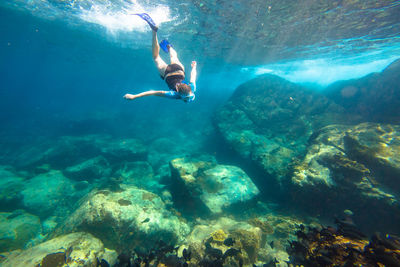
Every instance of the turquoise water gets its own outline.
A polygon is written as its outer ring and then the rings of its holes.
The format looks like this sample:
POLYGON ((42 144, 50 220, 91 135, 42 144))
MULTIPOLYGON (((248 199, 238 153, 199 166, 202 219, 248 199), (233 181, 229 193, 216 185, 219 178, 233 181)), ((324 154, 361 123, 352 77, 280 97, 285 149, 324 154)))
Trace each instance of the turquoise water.
POLYGON ((130 255, 132 260, 149 258, 149 251, 163 252, 158 261, 168 266, 217 266, 257 265, 282 266, 300 263, 288 248, 300 225, 318 227, 334 225, 334 219, 345 217, 365 233, 366 241, 376 231, 393 235, 400 235, 400 229, 396 222, 400 219, 398 176, 400 172, 399 85, 400 32, 399 1, 228 1, 99 1, 95 0, 65 1, 7 0, 0 3, 0 250, 3 266, 27 265, 56 266, 94 266, 103 259, 110 266, 126 266, 118 255, 130 255), (189 75, 191 60, 197 60, 198 68, 196 100, 192 103, 149 96, 129 102, 122 97, 127 93, 135 94, 149 90, 168 90, 160 78, 151 56, 151 31, 145 22, 131 13, 148 12, 159 26, 158 39, 168 38, 177 52, 189 75), (184 257, 183 248, 192 251, 191 259, 184 257), (96 256, 87 256, 87 250, 96 251, 96 256), (227 256, 219 257, 213 249, 219 250, 227 256), (76 248, 76 240, 88 242, 76 248), (180 248, 173 251, 168 245, 180 248))

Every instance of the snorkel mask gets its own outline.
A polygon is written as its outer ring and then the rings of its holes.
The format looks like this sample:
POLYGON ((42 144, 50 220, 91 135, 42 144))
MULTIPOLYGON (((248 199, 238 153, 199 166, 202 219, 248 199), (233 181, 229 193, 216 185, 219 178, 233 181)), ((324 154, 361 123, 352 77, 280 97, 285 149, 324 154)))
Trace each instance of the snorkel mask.
MULTIPOLYGON (((177 90, 182 100, 187 103, 188 102, 192 102, 195 98, 195 96, 193 92, 190 92, 190 94, 186 94, 182 93, 178 90, 178 87, 177 90)), ((184 80, 180 84, 185 84, 189 86, 190 86, 190 84, 184 80)), ((178 85, 178 84, 176 85, 177 87, 178 85)))
POLYGON ((191 94, 183 96, 181 94, 181 98, 182 98, 184 102, 190 102, 194 101, 195 97, 195 96, 192 92, 191 94))

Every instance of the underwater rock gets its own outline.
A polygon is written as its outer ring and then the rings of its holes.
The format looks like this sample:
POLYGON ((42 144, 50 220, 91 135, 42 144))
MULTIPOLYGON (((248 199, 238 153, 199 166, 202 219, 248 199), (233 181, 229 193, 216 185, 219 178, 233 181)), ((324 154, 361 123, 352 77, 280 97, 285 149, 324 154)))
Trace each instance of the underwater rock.
POLYGON ((138 246, 145 248, 151 248, 155 242, 161 239, 172 243, 180 241, 189 233, 190 229, 188 225, 170 211, 165 208, 165 205, 159 196, 153 193, 132 186, 121 184, 122 191, 118 192, 112 192, 107 190, 93 191, 81 201, 81 204, 77 210, 69 216, 63 225, 56 231, 65 233, 76 231, 86 231, 101 239, 108 247, 132 250, 138 246))
POLYGON ((0 252, 4 252, 19 249, 23 249, 27 243, 28 243, 38 235, 41 233, 41 227, 40 220, 37 216, 27 213, 22 210, 17 210, 13 212, 0 212, 0 252))
POLYGON ((74 189, 78 190, 76 191, 87 190, 89 187, 90 189, 90 183, 88 181, 84 180, 83 181, 79 181, 74 184, 74 189))
POLYGON ((24 179, 15 173, 11 167, 7 166, 0 166, 0 211, 8 211, 13 210, 20 207, 22 198, 21 192, 25 186, 24 179))
POLYGON ((111 168, 109 164, 105 158, 100 156, 87 160, 76 165, 66 168, 63 172, 65 176, 71 179, 80 181, 84 180, 91 181, 105 177, 109 176, 111 173, 111 168))
POLYGON ((100 139, 95 142, 96 146, 100 149, 101 155, 105 157, 111 164, 120 163, 124 161, 132 162, 133 161, 141 161, 146 160, 147 156, 147 149, 145 145, 141 141, 137 139, 121 139, 109 138, 100 139))
MULTIPOLYGON (((268 185, 277 184, 290 170, 290 165, 296 157, 300 156, 306 149, 308 139, 316 129, 330 124, 342 122, 350 122, 354 120, 343 113, 344 109, 327 98, 314 90, 310 90, 273 75, 263 75, 239 86, 229 100, 215 115, 215 125, 226 144, 243 159, 264 172, 263 179, 269 178, 268 185)), ((266 184, 264 180, 259 184, 266 184)))
POLYGON ((324 94, 346 109, 347 112, 359 115, 363 117, 364 121, 399 124, 400 122, 400 80, 399 76, 400 70, 400 60, 398 59, 387 67, 380 73, 373 73, 368 75, 363 78, 337 82, 329 86, 324 90, 324 94))
POLYGON ((355 211, 354 215, 360 222, 360 228, 371 227, 366 224, 374 217, 374 229, 397 229, 393 221, 400 221, 400 211, 399 202, 396 196, 400 193, 400 188, 397 182, 400 172, 400 153, 398 148, 400 143, 400 126, 369 123, 363 123, 355 126, 333 125, 321 129, 311 138, 307 153, 302 162, 295 166, 293 175, 291 179, 291 196, 297 203, 301 203, 315 214, 324 214, 328 216, 335 214, 341 214, 343 210, 348 209, 355 211), (389 215, 390 220, 381 220, 389 215), (374 212, 370 212, 373 206, 374 212))
POLYGON ((49 217, 45 220, 42 221, 42 234, 45 235, 49 234, 51 235, 52 233, 56 228, 61 219, 59 217, 55 216, 50 216, 52 217, 49 217))
POLYGON ((390 189, 391 192, 396 194, 400 193, 400 185, 398 181, 400 174, 400 125, 380 124, 364 123, 355 126, 348 130, 343 138, 346 154, 351 158, 367 166, 374 174, 375 179, 386 187, 390 189))
POLYGON ((117 139, 107 135, 88 135, 84 136, 64 136, 54 140, 49 140, 39 145, 31 146, 18 155, 14 160, 13 166, 34 169, 44 164, 49 164, 52 169, 64 169, 71 166, 79 164, 89 159, 94 158, 100 155, 104 157, 110 164, 118 164, 124 161, 129 161, 146 160, 147 156, 147 150, 143 143, 137 139, 117 139))
POLYGON ((55 238, 23 251, 15 251, 6 256, 1 265, 5 267, 26 266, 63 266, 66 264, 71 267, 86 266, 97 266, 97 262, 103 260, 107 262, 112 266, 116 262, 117 254, 115 251, 105 248, 100 240, 87 233, 81 232, 77 232, 55 238))
POLYGON ((201 223, 195 226, 187 239, 185 243, 191 252, 191 257, 190 266, 203 266, 207 262, 214 262, 218 260, 226 266, 240 266, 239 262, 246 265, 245 266, 256 262, 257 256, 262 243, 262 233, 260 229, 245 222, 239 222, 225 217, 221 217, 217 220, 204 224, 201 223))
POLYGON ((67 210, 73 206, 73 205, 81 195, 74 190, 72 182, 68 179, 59 171, 50 171, 50 172, 38 175, 30 179, 25 182, 25 188, 21 193, 23 197, 22 201, 25 208, 29 211, 42 217, 46 217, 58 212, 63 215, 67 210))
POLYGON ((154 192, 162 188, 159 181, 159 177, 154 175, 152 167, 148 162, 144 161, 138 161, 136 162, 126 162, 114 173, 113 177, 120 177, 122 184, 132 185, 154 192))
POLYGON ((105 138, 101 135, 90 135, 86 136, 64 136, 55 140, 51 139, 39 144, 33 146, 31 145, 20 153, 13 164, 17 167, 32 168, 36 168, 41 165, 48 164, 53 168, 60 169, 66 168, 72 164, 78 164, 86 159, 94 157, 98 155, 100 151, 95 145, 95 140, 105 138))
POLYGON ((253 200, 259 193, 258 189, 244 171, 235 166, 221 165, 216 165, 215 160, 206 161, 184 158, 179 158, 171 161, 170 163, 172 178, 177 185, 183 186, 189 198, 201 201, 208 209, 212 214, 216 214, 220 213, 224 210, 232 209, 234 205, 238 205, 253 200))

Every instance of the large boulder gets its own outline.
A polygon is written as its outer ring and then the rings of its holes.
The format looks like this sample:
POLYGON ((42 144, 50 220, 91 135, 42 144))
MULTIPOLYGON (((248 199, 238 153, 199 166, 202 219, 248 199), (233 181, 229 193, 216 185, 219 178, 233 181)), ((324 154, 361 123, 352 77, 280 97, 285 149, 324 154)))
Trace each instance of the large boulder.
POLYGON ((324 94, 346 109, 346 111, 356 114, 361 115, 365 121, 371 121, 385 123, 389 123, 400 124, 400 59, 391 64, 380 73, 373 73, 359 79, 344 81, 340 81, 333 84, 324 90, 324 94))
POLYGON ((76 192, 71 181, 64 176, 60 171, 53 171, 55 170, 38 175, 30 179, 25 182, 25 188, 21 191, 23 207, 29 211, 42 217, 46 217, 57 213, 61 215, 70 209, 77 200, 82 195, 76 192))
POLYGON ((178 158, 170 162, 173 186, 175 189, 175 195, 183 193, 183 197, 182 202, 191 203, 201 203, 201 207, 206 207, 207 211, 214 215, 219 214, 225 210, 229 210, 238 205, 243 205, 248 202, 254 200, 259 193, 258 189, 247 174, 239 167, 226 165, 218 165, 212 157, 204 159, 178 158))
POLYGON ((110 166, 106 159, 101 156, 97 156, 99 157, 92 158, 73 166, 68 167, 64 171, 65 176, 71 179, 82 181, 82 180, 91 181, 105 177, 108 177, 112 171, 110 166))
POLYGON ((38 235, 41 233, 41 224, 39 218, 22 210, 17 210, 13 212, 0 212, 0 252, 4 252, 23 248, 38 235))
POLYGON ((16 251, 4 255, 3 261, 0 266, 9 267, 40 266, 66 266, 74 267, 109 266, 113 266, 117 260, 117 253, 104 247, 103 243, 98 239, 87 233, 81 232, 77 232, 55 238, 30 248, 23 251, 16 251), (103 265, 98 264, 103 262, 103 265), (107 263, 110 265, 105 265, 107 263))
POLYGON ((58 230, 62 232, 85 231, 90 233, 99 238, 109 247, 122 249, 127 251, 137 247, 152 248, 155 242, 162 240, 169 243, 181 242, 190 230, 188 225, 171 211, 167 210, 164 203, 158 195, 132 186, 121 184, 122 191, 112 192, 107 190, 93 191, 82 201, 78 209, 67 219, 62 228, 58 230))
POLYGON ((333 125, 321 129, 310 141, 307 153, 303 160, 294 167, 294 172, 290 182, 292 187, 291 191, 293 199, 314 214, 324 214, 330 216, 334 214, 341 214, 343 210, 347 209, 355 211, 354 216, 366 230, 371 230, 371 225, 366 224, 362 225, 364 221, 375 221, 373 227, 387 230, 391 229, 396 231, 396 222, 400 221, 400 208, 398 196, 400 192, 399 182, 400 166, 400 126, 368 123, 363 123, 355 126, 333 125), (389 220, 381 220, 387 216, 389 220))
POLYGON ((292 83, 273 75, 263 75, 239 86, 230 99, 216 114, 215 121, 218 131, 226 142, 241 158, 262 170, 265 177, 272 177, 270 184, 281 180, 289 172, 291 161, 305 152, 307 141, 314 131, 329 124, 348 121, 350 119, 343 112, 343 108, 335 104, 326 97, 317 92, 292 83))
POLYGON ((13 168, 9 166, 0 166, 0 211, 9 211, 14 209, 20 207, 21 203, 20 204, 22 197, 21 192, 25 187, 25 183, 24 179, 20 175, 16 174, 13 168))

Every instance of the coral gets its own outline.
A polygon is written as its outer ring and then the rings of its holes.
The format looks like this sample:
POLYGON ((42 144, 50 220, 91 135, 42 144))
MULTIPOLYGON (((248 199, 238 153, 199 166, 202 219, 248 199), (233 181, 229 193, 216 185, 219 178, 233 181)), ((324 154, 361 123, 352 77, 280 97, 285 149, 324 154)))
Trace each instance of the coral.
POLYGON ((239 245, 239 248, 241 248, 246 252, 247 256, 246 258, 245 256, 245 263, 250 264, 248 263, 253 263, 257 260, 258 252, 260 248, 261 236, 253 231, 249 231, 242 229, 238 229, 233 231, 230 234, 235 240, 239 245))
POLYGON ((338 229, 331 227, 324 228, 320 230, 313 228, 309 229, 308 231, 304 228, 296 232, 299 241, 291 242, 288 251, 291 257, 291 262, 296 265, 313 266, 396 266, 400 265, 400 238, 388 235, 384 237, 379 234, 375 234, 370 241, 366 240, 364 235, 358 230, 352 222, 346 221, 337 221, 338 225, 338 229))
POLYGON ((272 234, 274 233, 274 229, 272 227, 267 221, 263 221, 258 218, 253 218, 249 220, 249 223, 254 226, 258 227, 264 232, 262 233, 268 234, 272 234))
POLYGON ((64 252, 56 252, 58 253, 54 253, 46 255, 43 259, 40 266, 43 267, 60 267, 64 265, 66 261, 66 253, 64 252))
POLYGON ((210 235, 212 239, 212 241, 223 243, 224 241, 228 236, 222 229, 219 229, 211 233, 211 235, 210 235))

